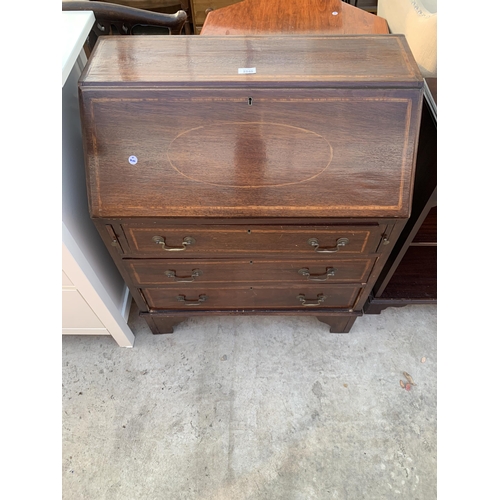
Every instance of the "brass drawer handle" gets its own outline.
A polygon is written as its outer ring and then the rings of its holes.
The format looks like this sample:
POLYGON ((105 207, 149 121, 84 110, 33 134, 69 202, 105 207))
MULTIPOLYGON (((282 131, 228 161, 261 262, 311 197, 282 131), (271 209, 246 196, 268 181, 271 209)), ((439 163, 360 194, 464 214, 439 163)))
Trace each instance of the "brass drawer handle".
POLYGON ((349 238, 341 238, 337 239, 336 243, 337 243, 335 247, 320 247, 319 242, 317 238, 310 238, 307 243, 314 248, 317 253, 334 253, 339 251, 342 247, 346 246, 349 242, 349 238))
POLYGON ((336 269, 334 268, 327 268, 325 273, 320 275, 311 275, 309 269, 307 268, 301 268, 303 269, 299 269, 298 273, 304 276, 306 276, 309 281, 327 281, 328 278, 331 277, 335 276, 336 269))
POLYGON ((182 246, 180 247, 170 247, 166 245, 165 240, 163 237, 159 236, 154 236, 152 239, 154 243, 155 243, 162 246, 163 250, 168 251, 184 251, 188 245, 191 245, 195 243, 195 239, 191 237, 188 236, 183 239, 182 246))
POLYGON ((195 306, 200 305, 208 299, 207 295, 203 294, 199 295, 198 299, 190 300, 186 299, 186 295, 179 295, 177 296, 177 300, 188 306, 195 306))
POLYGON ((196 279, 195 278, 200 276, 203 274, 201 270, 197 269, 193 269, 191 275, 192 276, 177 276, 175 270, 167 270, 164 274, 169 278, 174 278, 174 282, 182 283, 192 282, 196 279))
POLYGON ((212 7, 210 7, 205 10, 205 14, 207 15, 214 10, 212 7))
POLYGON ((326 296, 322 294, 318 294, 316 299, 306 299, 305 295, 300 293, 297 297, 297 299, 301 302, 303 306, 312 306, 312 307, 321 305, 325 300, 326 296), (316 300, 315 302, 313 301, 316 300))

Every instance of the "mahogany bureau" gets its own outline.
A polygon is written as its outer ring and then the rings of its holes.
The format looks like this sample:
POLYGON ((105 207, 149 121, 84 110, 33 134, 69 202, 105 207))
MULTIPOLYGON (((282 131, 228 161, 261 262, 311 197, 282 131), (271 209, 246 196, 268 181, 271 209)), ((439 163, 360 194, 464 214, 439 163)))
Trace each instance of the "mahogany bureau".
POLYGON ((90 214, 152 333, 168 333, 188 316, 236 314, 313 315, 330 326, 330 332, 347 333, 359 315, 410 213, 423 89, 423 80, 403 36, 271 36, 193 37, 101 37, 82 75, 79 88, 90 214))

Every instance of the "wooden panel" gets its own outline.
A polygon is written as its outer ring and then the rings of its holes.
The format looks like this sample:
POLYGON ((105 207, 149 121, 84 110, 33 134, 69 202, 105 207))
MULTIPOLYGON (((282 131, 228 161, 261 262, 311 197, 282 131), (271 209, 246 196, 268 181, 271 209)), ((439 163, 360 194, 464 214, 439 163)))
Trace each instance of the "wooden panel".
POLYGON ((437 110, 433 101, 436 97, 437 79, 426 79, 431 91, 425 93, 418 144, 411 216, 404 228, 373 288, 373 297, 364 309, 366 313, 378 313, 384 308, 394 304, 401 305, 416 303, 435 303, 437 287, 436 262, 436 249, 409 250, 409 246, 436 246, 437 241, 437 110), (397 269, 403 258, 402 269, 397 269), (392 283, 393 273, 395 277, 392 283))
POLYGON ((437 244, 437 207, 433 207, 429 212, 424 221, 413 240, 413 243, 422 244, 437 244))
POLYGON ((169 37, 163 36, 100 37, 81 77, 81 86, 124 84, 142 86, 153 83, 157 86, 214 86, 223 87, 241 85, 252 87, 275 85, 280 87, 301 86, 349 86, 353 85, 395 87, 423 87, 423 80, 404 36, 400 35, 354 36, 216 36, 212 37, 190 36, 169 37), (238 74, 238 68, 256 67, 256 74, 238 74))
POLYGON ((389 283, 380 297, 382 299, 387 298, 397 300, 408 300, 437 299, 437 247, 433 246, 425 247, 420 247, 409 247, 389 283))
POLYGON ((178 286, 179 282, 191 281, 193 287, 197 287, 199 283, 223 283, 229 281, 233 283, 257 283, 261 282, 282 283, 312 283, 316 281, 331 283, 354 282, 366 282, 376 258, 350 258, 332 258, 328 261, 310 260, 263 260, 259 259, 243 260, 174 260, 167 259, 125 260, 123 264, 136 286, 154 285, 165 286, 178 286))
MULTIPOLYGON (((309 309, 305 308, 299 311, 301 315, 308 315, 315 316, 320 321, 329 325, 331 333, 348 333, 355 320, 362 313, 340 310, 320 311, 313 308, 309 309)), ((173 333, 175 326, 186 319, 187 311, 179 310, 181 311, 167 311, 141 312, 140 316, 146 320, 153 334, 158 334, 173 333)), ((297 309, 253 309, 244 311, 248 315, 297 315, 297 309)), ((201 310, 197 311, 192 308, 189 311, 189 316, 207 315, 231 315, 240 314, 241 311, 215 310, 201 310)))
POLYGON ((323 307, 331 307, 344 309, 353 307, 362 288, 357 285, 327 285, 321 286, 305 285, 301 287, 279 286, 272 287, 258 286, 220 286, 201 285, 197 288, 186 286, 180 286, 176 288, 143 288, 142 292, 152 310, 165 309, 222 309, 247 308, 251 309, 260 308, 290 308, 319 309, 323 307), (297 297, 303 295, 306 305, 297 297), (184 301, 179 301, 178 296, 183 296, 184 301))
POLYGON ((378 0, 348 0, 348 1, 351 5, 355 5, 357 8, 365 10, 369 12, 375 13, 377 12, 378 0))
POLYGON ((193 18, 196 25, 202 26, 208 14, 207 10, 213 11, 239 2, 243 0, 191 0, 193 18))
POLYGON ((366 254, 375 252, 380 242, 384 228, 375 224, 371 226, 279 226, 186 226, 137 227, 122 225, 132 254, 151 257, 170 258, 191 258, 201 256, 218 257, 236 255, 258 256, 260 254, 276 254, 281 256, 284 254, 317 258, 328 258, 333 255, 354 254, 366 254), (339 247, 336 253, 320 253, 308 242, 312 238, 316 238, 320 249, 336 248, 338 238, 346 238, 350 241, 344 246, 339 247), (184 238, 194 238, 195 242, 185 246, 186 250, 180 251, 163 250, 164 246, 156 243, 153 238, 158 236, 164 239, 166 247, 183 248, 184 238))
POLYGON ((338 0, 245 0, 244 2, 212 12, 208 15, 201 35, 281 34, 285 33, 336 34, 361 34, 374 33, 385 34, 389 32, 386 20, 368 13, 338 0))
POLYGON ((84 93, 84 125, 86 129, 86 151, 92 212, 94 217, 176 217, 257 217, 261 216, 302 217, 407 217, 412 183, 415 134, 418 129, 421 91, 324 89, 310 90, 240 90, 182 91, 150 89, 132 91, 84 93))

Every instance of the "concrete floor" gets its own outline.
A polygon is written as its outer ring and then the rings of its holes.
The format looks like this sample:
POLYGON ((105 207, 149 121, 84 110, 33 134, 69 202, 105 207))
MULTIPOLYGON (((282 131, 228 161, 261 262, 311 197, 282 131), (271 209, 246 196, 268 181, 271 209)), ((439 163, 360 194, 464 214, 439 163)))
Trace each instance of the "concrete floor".
POLYGON ((152 500, 161 499, 246 500, 379 499, 430 500, 436 498, 437 481, 436 460, 436 306, 406 306, 359 318, 348 335, 329 334, 329 327, 313 318, 228 317, 191 319, 177 326, 174 335, 153 336, 133 306, 130 324, 137 338, 133 349, 119 348, 111 337, 63 337, 63 455, 62 472, 64 500, 152 500), (400 387, 404 370, 417 382, 408 392, 400 387))

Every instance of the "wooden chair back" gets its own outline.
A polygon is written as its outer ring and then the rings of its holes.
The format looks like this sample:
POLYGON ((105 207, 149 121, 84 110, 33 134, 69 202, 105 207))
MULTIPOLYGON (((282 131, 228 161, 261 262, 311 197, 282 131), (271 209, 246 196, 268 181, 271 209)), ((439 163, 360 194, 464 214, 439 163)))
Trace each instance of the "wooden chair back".
POLYGON ((89 35, 88 44, 91 52, 99 36, 106 35, 145 35, 150 34, 180 35, 187 18, 186 12, 180 10, 173 14, 167 14, 149 11, 117 4, 95 1, 62 1, 62 11, 93 11, 96 21, 89 35))

